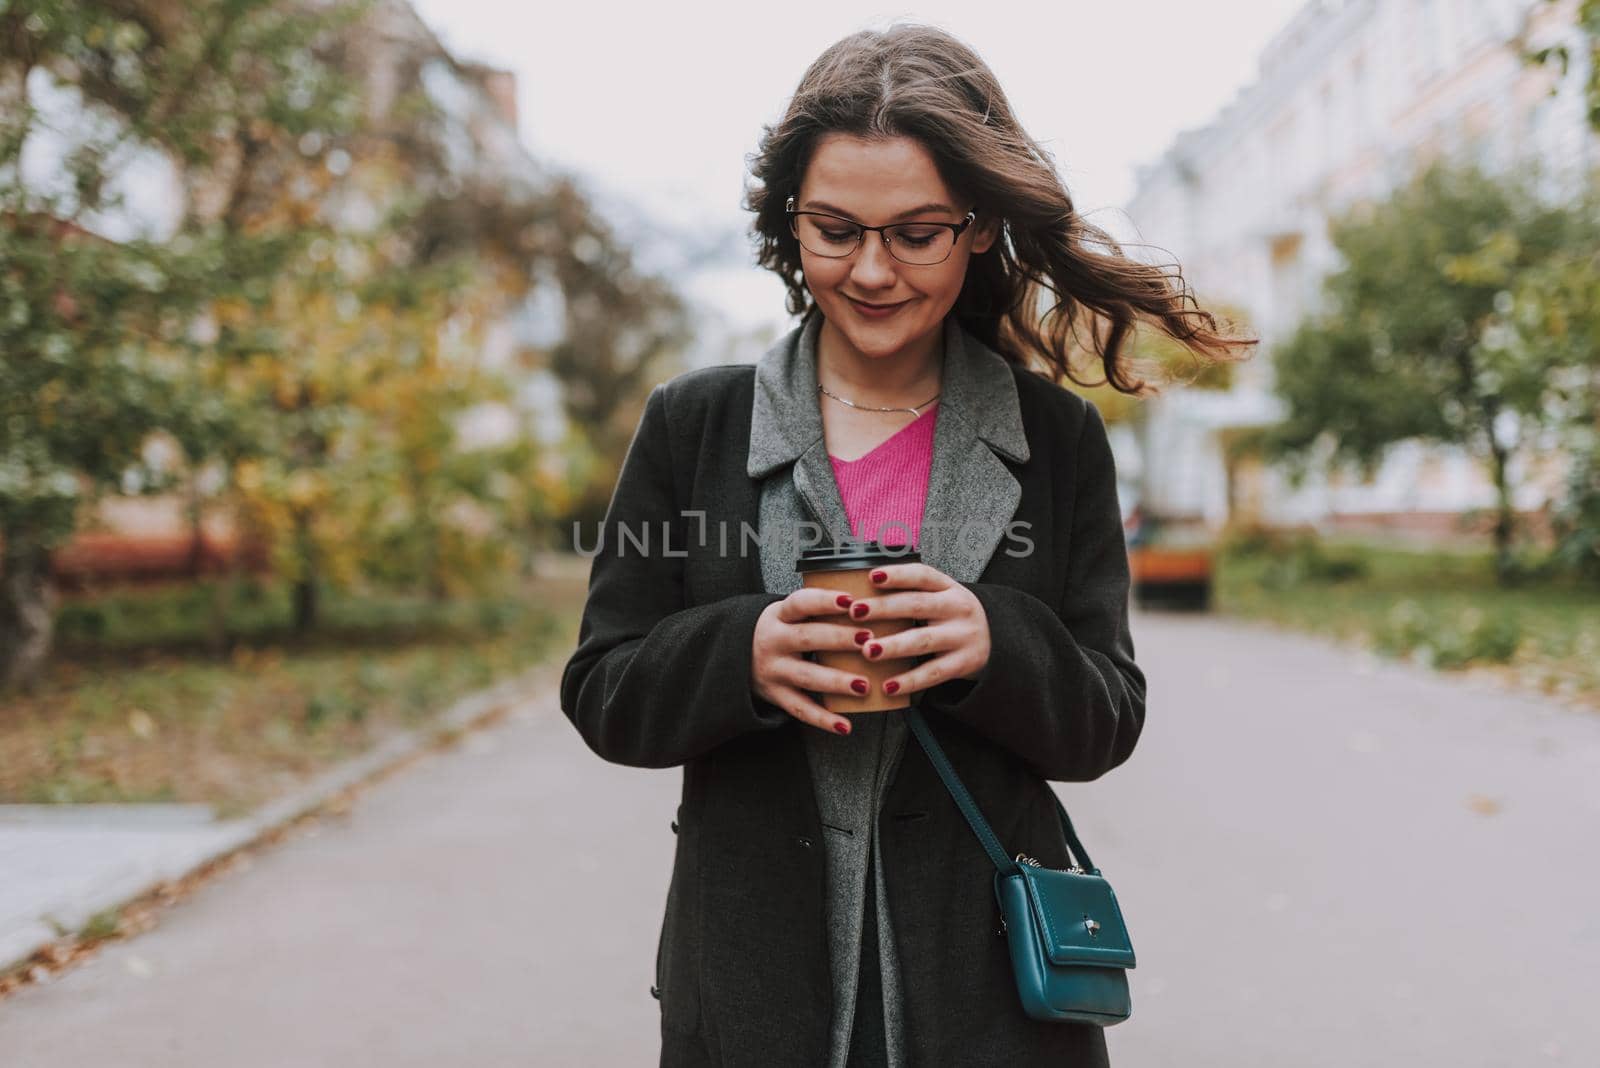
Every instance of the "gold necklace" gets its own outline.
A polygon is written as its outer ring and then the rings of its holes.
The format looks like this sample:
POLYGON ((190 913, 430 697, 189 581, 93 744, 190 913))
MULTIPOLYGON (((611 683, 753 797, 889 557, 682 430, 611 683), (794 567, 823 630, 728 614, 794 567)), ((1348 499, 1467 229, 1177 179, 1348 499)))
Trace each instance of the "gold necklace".
POLYGON ((856 409, 883 412, 894 412, 903 411, 910 412, 915 417, 920 417, 920 409, 928 406, 942 395, 942 391, 918 405, 911 407, 879 407, 862 405, 848 400, 828 390, 819 381, 818 386, 819 391, 840 402, 856 409))

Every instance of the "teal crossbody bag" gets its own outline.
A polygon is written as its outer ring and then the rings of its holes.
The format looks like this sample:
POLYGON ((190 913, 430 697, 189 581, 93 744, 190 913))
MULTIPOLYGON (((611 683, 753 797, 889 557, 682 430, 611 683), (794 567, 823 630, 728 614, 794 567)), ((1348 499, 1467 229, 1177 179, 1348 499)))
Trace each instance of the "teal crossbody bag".
POLYGON ((1033 1019, 1110 1026, 1128 1019, 1132 1010, 1126 970, 1135 967, 1134 951, 1114 892, 1083 848, 1058 797, 1054 798, 1074 863, 1067 870, 1049 869, 1021 853, 1009 858, 929 729, 916 707, 907 710, 908 725, 995 866, 994 889, 1024 1012, 1033 1019))

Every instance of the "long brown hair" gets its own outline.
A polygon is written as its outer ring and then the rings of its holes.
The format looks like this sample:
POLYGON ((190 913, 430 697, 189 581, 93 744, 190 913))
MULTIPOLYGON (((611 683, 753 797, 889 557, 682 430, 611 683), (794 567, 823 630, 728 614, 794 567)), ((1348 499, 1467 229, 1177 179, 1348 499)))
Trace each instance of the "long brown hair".
POLYGON ((1027 365, 1030 357, 1043 361, 1056 382, 1065 377, 1086 388, 1107 383, 1123 393, 1142 395, 1155 390, 1146 376, 1159 377, 1157 364, 1131 359, 1125 346, 1139 319, 1150 321, 1205 363, 1245 358, 1258 338, 1225 335, 1213 315, 1199 307, 1176 264, 1152 265, 1129 258, 1111 235, 1078 215, 1048 153, 1023 131, 993 73, 971 48, 940 28, 898 22, 883 31, 861 30, 834 43, 807 69, 780 122, 765 127, 758 149, 747 161, 760 184, 747 190, 744 206, 754 212, 759 264, 781 276, 788 290, 788 312, 799 316, 810 311, 797 242, 790 230, 784 201, 797 190, 820 137, 835 132, 870 138, 910 136, 930 151, 946 184, 974 201, 980 214, 1001 219, 1000 235, 987 253, 973 256, 953 311, 964 328, 1009 360, 1027 365), (1081 363, 1098 362, 1104 381, 1085 380, 1081 363), (1080 323, 1089 328, 1087 346, 1077 334, 1080 323))

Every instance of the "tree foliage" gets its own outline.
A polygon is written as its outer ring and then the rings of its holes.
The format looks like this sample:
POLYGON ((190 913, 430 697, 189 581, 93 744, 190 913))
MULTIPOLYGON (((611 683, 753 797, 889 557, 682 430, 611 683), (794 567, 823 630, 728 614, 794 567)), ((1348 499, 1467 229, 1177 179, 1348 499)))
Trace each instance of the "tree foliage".
MULTIPOLYGON (((1576 21, 1580 37, 1578 47, 1584 55, 1587 75, 1583 88, 1588 123, 1594 130, 1600 130, 1600 0, 1579 0, 1576 10, 1576 21)), ((1556 67, 1561 77, 1568 77, 1574 50, 1566 43, 1559 43, 1541 49, 1523 52, 1523 60, 1533 64, 1556 67)), ((1571 0, 1546 0, 1547 4, 1565 4, 1571 0)))
POLYGON ((1372 469, 1396 441, 1416 439, 1461 447, 1483 464, 1496 490, 1495 544, 1501 576, 1510 577, 1517 463, 1554 446, 1573 421, 1574 403, 1565 391, 1594 353, 1579 336, 1544 335, 1538 322, 1574 311, 1559 298, 1571 270, 1592 254, 1595 222, 1590 206, 1547 202, 1536 195, 1530 174, 1490 176, 1472 164, 1435 162, 1383 203, 1365 205, 1329 227, 1342 266, 1325 281, 1325 308, 1303 324, 1275 354, 1277 389, 1287 404, 1287 419, 1268 436, 1268 450, 1301 463, 1324 443, 1332 459, 1372 469))
POLYGON ((1516 279, 1507 313, 1496 328, 1491 342, 1504 361, 1548 369, 1541 396, 1554 440, 1569 464, 1564 495, 1553 514, 1559 564, 1600 583, 1600 191, 1592 189, 1572 207, 1573 238, 1567 247, 1516 279))
POLYGON ((571 402, 596 457, 620 451, 609 426, 684 336, 681 305, 663 282, 637 272, 575 183, 538 174, 475 119, 440 104, 439 84, 474 77, 426 36, 394 32, 397 6, 362 0, 212 0, 180 5, 151 0, 106 5, 76 0, 33 0, 0 8, 0 532, 0 685, 33 675, 50 643, 49 550, 67 540, 104 493, 183 491, 197 531, 206 512, 222 511, 272 549, 275 574, 294 585, 297 625, 315 626, 318 587, 375 580, 446 595, 504 577, 541 521, 576 495, 522 426, 499 443, 465 442, 461 431, 477 413, 514 401, 512 376, 543 360, 569 381, 593 383, 571 402), (561 288, 569 338, 555 350, 488 364, 488 337, 540 286, 561 288), (175 219, 128 233, 127 177, 167 174, 180 199, 175 219))
POLYGON ((49 645, 49 551, 67 538, 96 496, 121 489, 151 432, 165 427, 197 437, 228 422, 225 414, 200 402, 184 384, 196 311, 229 287, 246 287, 271 275, 284 244, 267 233, 232 235, 196 222, 201 190, 192 185, 175 234, 148 227, 129 235, 107 233, 117 217, 128 218, 124 177, 140 165, 147 174, 163 162, 187 172, 223 173, 237 163, 227 151, 238 140, 291 139, 309 133, 342 97, 338 80, 310 59, 320 36, 335 31, 347 8, 313 14, 260 0, 196 5, 146 4, 107 5, 69 0, 34 0, 0 10, 0 300, 6 305, 0 326, 0 536, 5 544, 0 602, 0 685, 31 676, 49 645))
MULTIPOLYGON (((1160 393, 1175 389, 1190 389, 1204 391, 1226 391, 1232 388, 1236 373, 1236 361, 1204 362, 1181 342, 1163 332, 1145 324, 1139 324, 1129 341, 1130 357, 1138 375, 1148 378, 1160 393)), ((1143 418, 1148 406, 1145 399, 1120 392, 1104 382, 1080 391, 1094 403, 1108 424, 1134 423, 1143 418)), ((1232 324, 1242 324, 1248 319, 1239 308, 1229 304, 1213 304, 1213 314, 1221 321, 1232 324)))

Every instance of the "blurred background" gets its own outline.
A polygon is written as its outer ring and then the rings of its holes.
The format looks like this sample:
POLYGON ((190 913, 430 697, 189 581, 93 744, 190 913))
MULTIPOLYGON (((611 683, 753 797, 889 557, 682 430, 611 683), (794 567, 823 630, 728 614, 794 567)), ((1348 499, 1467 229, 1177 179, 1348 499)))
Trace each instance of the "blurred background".
POLYGON ((1263 339, 1254 360, 1197 375, 1181 348, 1147 330, 1133 344, 1174 378, 1149 400, 1088 389, 1111 425, 1135 586, 1135 636, 1152 680, 1149 741, 1101 790, 1063 788, 1117 880, 1141 954, 1134 1020, 1111 1036, 1121 1064, 1600 1064, 1600 1031, 1579 1007, 1600 957, 1600 926, 1583 894, 1600 874, 1600 130, 1600 0, 1243 0, 1225 5, 926 5, 901 12, 828 2, 772 13, 728 5, 516 7, 466 0, 24 1, 0 9, 0 1063, 113 1063, 80 1025, 87 1010, 133 1046, 208 1063, 403 1063, 476 1050, 466 1063, 652 1063, 650 960, 671 861, 676 775, 598 766, 555 708, 554 681, 574 645, 588 571, 572 533, 599 522, 649 388, 691 367, 754 360, 790 326, 779 281, 753 267, 744 161, 812 58, 844 33, 904 17, 945 26, 984 55, 1086 215, 1139 257, 1180 264, 1200 303, 1263 339), (550 916, 599 908, 548 872, 552 850, 602 867, 603 842, 631 844, 626 933, 589 986, 540 978, 540 960, 579 959, 582 927, 550 916), (382 985, 423 961, 474 1002, 469 1046, 456 1013, 430 1043, 374 1037, 425 995, 382 985), (304 844, 135 941, 168 903, 308 821, 349 837, 304 844), (293 995, 302 955, 361 947, 366 961, 293 995), (1204 915, 1257 938, 1218 982, 1204 915), (1365 848, 1388 881, 1333 895, 1365 848), (421 769, 350 811, 350 794, 421 758, 421 769), (215 977, 257 964, 258 992, 221 994, 215 977), (1533 1002, 1511 1013, 1496 974, 1533 1002), (210 1005, 209 1026, 177 1023, 196 1003, 210 1005), (1383 979, 1395 952, 1423 971, 1383 979), (316 1022, 287 1030, 263 1005, 316 1022), (246 934, 270 921, 275 956, 246 934), (626 1023, 599 1012, 614 986, 626 1023), (1233 873, 1196 887, 1190 866, 1233 873))

